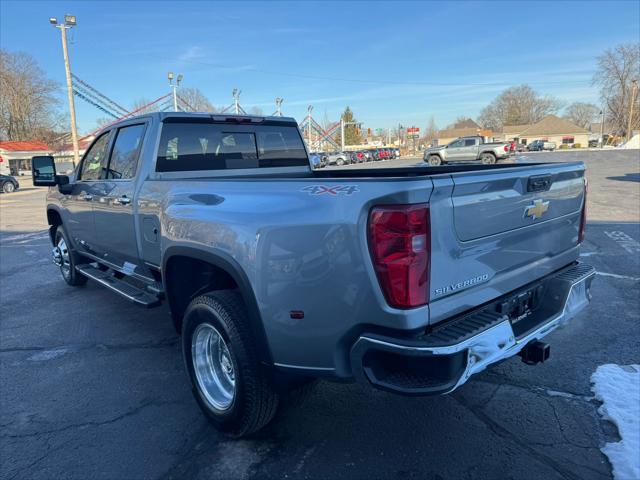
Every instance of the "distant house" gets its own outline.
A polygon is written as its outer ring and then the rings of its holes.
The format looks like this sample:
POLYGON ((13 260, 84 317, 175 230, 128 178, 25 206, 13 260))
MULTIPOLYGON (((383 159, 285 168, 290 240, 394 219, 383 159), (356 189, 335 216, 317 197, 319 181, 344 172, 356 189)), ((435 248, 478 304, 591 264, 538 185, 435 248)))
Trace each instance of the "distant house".
POLYGON ((0 144, 0 173, 4 174, 19 175, 30 175, 31 169, 31 158, 34 156, 51 154, 51 149, 46 143, 35 141, 2 141, 0 144))
POLYGON ((548 115, 536 123, 528 125, 504 125, 501 140, 506 141, 514 140, 524 144, 528 144, 535 140, 541 140, 555 142, 558 146, 563 144, 571 146, 578 144, 583 147, 588 146, 590 132, 586 129, 578 126, 574 124, 569 120, 552 115, 548 115))

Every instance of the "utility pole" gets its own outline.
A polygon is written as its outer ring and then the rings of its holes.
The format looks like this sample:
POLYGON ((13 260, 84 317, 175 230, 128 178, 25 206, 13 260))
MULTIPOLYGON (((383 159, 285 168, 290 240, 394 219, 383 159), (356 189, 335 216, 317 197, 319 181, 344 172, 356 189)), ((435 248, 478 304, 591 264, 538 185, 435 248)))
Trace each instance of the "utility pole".
POLYGON ((64 17, 64 23, 60 25, 55 17, 48 18, 50 23, 61 31, 63 53, 65 68, 67 88, 69 108, 71 129, 73 148, 73 153, 74 157, 73 161, 74 169, 79 160, 79 148, 77 131, 74 99, 73 92, 73 88, 67 42, 66 31, 77 24, 75 16, 67 14, 64 17))
POLYGON ((345 146, 345 141, 344 137, 345 133, 345 123, 343 118, 342 115, 340 119, 341 127, 341 152, 344 152, 345 146))
POLYGON ((175 85, 173 82, 174 75, 173 72, 168 72, 168 76, 169 85, 170 85, 172 89, 173 99, 173 107, 175 112, 178 112, 177 93, 177 89, 181 82, 183 78, 183 74, 178 74, 175 85))
POLYGON ((634 110, 635 98, 638 88, 638 82, 634 79, 632 82, 632 86, 631 97, 629 117, 628 121, 627 130, 627 141, 630 140, 632 134, 633 118, 634 110))

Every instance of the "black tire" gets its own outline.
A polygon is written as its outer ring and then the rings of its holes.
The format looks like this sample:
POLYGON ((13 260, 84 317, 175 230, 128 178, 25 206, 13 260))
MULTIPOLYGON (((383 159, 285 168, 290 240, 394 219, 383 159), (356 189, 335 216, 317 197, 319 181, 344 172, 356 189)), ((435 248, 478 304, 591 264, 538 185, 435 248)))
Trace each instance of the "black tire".
POLYGON ((210 292, 193 299, 186 310, 182 327, 182 346, 183 356, 195 398, 206 417, 220 430, 233 437, 238 438, 254 433, 269 423, 275 414, 279 403, 279 396, 275 391, 271 374, 259 361, 257 350, 248 325, 246 308, 239 293, 235 291, 224 290, 210 292), (202 325, 206 327, 212 326, 222 338, 227 347, 232 366, 235 387, 230 405, 222 409, 216 408, 207 398, 196 375, 193 353, 196 329, 202 325))
POLYGON ((86 284, 88 278, 78 272, 75 267, 79 262, 79 256, 72 248, 69 242, 67 234, 62 225, 57 227, 55 234, 55 243, 54 250, 58 249, 62 259, 67 258, 68 260, 68 266, 65 261, 59 267, 63 278, 68 285, 73 286, 82 286, 86 284))
POLYGON ((442 162, 441 158, 437 155, 431 155, 428 157, 428 161, 429 165, 434 166, 438 166, 442 164, 442 162))
POLYGON ((338 158, 336 161, 336 165, 339 166, 343 166, 345 163, 343 159, 342 158, 338 158))
POLYGON ((494 164, 496 163, 496 159, 495 155, 491 153, 486 152, 481 154, 480 159, 482 164, 494 164))
POLYGON ((11 193, 15 191, 15 186, 12 182, 8 181, 2 185, 2 191, 5 193, 11 193))

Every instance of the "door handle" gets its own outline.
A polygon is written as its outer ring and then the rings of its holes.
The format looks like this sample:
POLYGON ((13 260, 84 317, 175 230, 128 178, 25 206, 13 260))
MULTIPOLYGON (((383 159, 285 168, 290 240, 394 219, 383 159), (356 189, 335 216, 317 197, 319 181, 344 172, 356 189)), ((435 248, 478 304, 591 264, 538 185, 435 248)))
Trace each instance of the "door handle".
POLYGON ((93 199, 93 195, 84 195, 83 197, 85 201, 92 201, 93 199))
POLYGON ((118 199, 117 198, 117 202, 123 205, 127 205, 131 203, 131 198, 130 200, 127 196, 123 196, 118 199))

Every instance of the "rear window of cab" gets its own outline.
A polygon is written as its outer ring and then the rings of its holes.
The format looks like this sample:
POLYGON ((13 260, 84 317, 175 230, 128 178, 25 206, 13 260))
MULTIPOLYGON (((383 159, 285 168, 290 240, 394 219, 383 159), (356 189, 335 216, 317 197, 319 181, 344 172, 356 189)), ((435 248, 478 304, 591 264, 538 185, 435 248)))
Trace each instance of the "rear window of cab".
POLYGON ((238 169, 276 167, 308 166, 308 160, 300 134, 296 126, 276 125, 239 125, 220 123, 169 123, 165 122, 162 127, 156 168, 158 172, 238 169))

